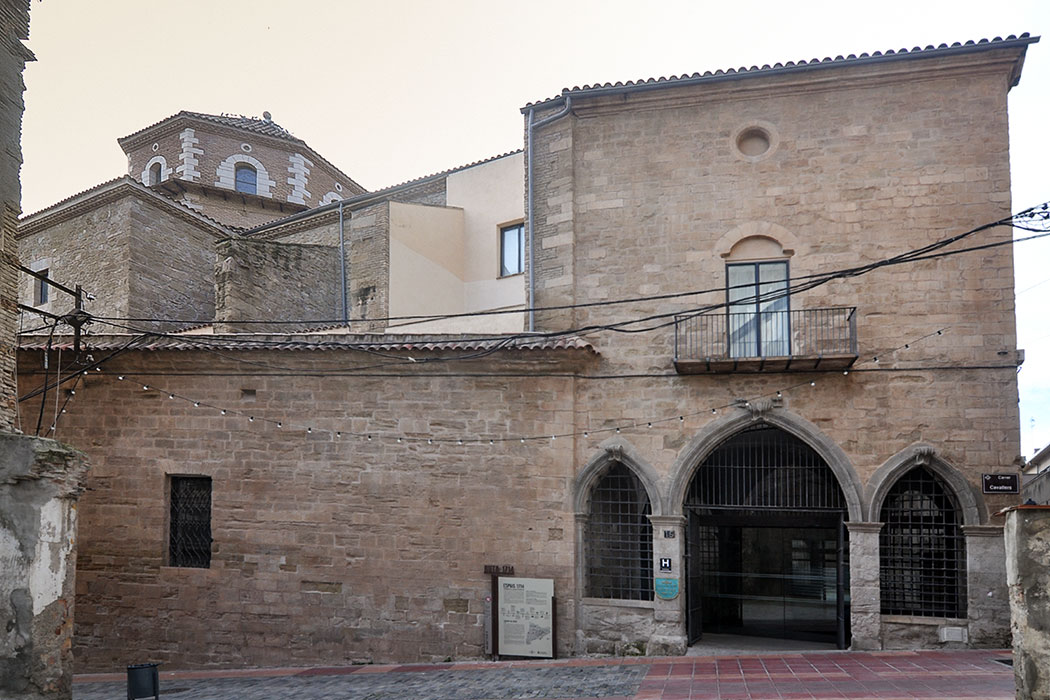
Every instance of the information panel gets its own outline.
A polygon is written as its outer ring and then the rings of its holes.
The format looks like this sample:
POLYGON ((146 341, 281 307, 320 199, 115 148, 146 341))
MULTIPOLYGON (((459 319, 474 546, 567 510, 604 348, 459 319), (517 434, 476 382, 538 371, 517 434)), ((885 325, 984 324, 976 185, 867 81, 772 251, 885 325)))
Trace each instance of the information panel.
POLYGON ((554 579, 543 579, 508 577, 500 576, 498 580, 498 626, 497 653, 501 655, 553 658, 554 579))

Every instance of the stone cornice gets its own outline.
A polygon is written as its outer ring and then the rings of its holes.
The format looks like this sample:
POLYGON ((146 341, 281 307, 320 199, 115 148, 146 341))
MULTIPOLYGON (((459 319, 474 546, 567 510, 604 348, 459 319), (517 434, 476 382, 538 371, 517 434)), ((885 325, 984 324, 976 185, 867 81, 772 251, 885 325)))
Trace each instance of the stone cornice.
POLYGON ((559 96, 524 105, 520 110, 523 114, 533 110, 545 111, 572 100, 575 108, 579 101, 605 96, 614 96, 622 102, 641 93, 699 85, 711 86, 726 83, 738 83, 749 80, 806 74, 840 73, 843 68, 871 67, 880 72, 886 72, 882 65, 915 64, 935 60, 952 60, 996 52, 1010 52, 1013 58, 1008 77, 1008 86, 1012 87, 1019 81, 1027 46, 1038 42, 1040 38, 1024 34, 986 40, 961 42, 908 49, 881 51, 832 58, 792 61, 771 65, 756 66, 656 79, 652 78, 613 84, 591 85, 564 89, 559 96))
POLYGON ((135 197, 140 200, 163 209, 177 217, 192 224, 219 239, 232 237, 236 234, 215 221, 195 212, 187 207, 156 193, 129 177, 125 176, 108 182, 74 196, 20 220, 16 239, 23 239, 55 225, 126 197, 135 197))
POLYGON ((684 527, 686 524, 686 520, 685 516, 679 515, 650 515, 649 518, 651 524, 655 527, 662 527, 666 526, 673 527, 684 527))
POLYGON ((963 525, 961 529, 965 537, 980 537, 1001 538, 1003 535, 1004 527, 1000 525, 963 525))
MULTIPOLYGON (((248 237, 249 240, 257 240, 270 241, 279 239, 302 231, 311 229, 338 221, 339 215, 338 208, 324 209, 311 213, 309 209, 301 213, 301 217, 287 223, 283 223, 279 220, 263 225, 270 227, 263 232, 248 237)), ((346 224, 349 224, 351 208, 346 206, 346 224)))
POLYGON ((857 522, 847 521, 845 524, 849 532, 875 534, 879 534, 884 525, 882 522, 857 522))
POLYGON ((580 117, 594 116, 626 109, 664 109, 693 106, 730 99, 755 99, 875 87, 883 84, 960 78, 971 79, 977 75, 1004 75, 1008 85, 1013 82, 1023 49, 1000 48, 994 51, 953 56, 929 57, 922 61, 906 61, 872 64, 845 63, 822 66, 833 70, 815 70, 754 75, 737 74, 720 81, 689 83, 667 82, 659 85, 663 88, 636 92, 573 94, 573 113, 580 117))

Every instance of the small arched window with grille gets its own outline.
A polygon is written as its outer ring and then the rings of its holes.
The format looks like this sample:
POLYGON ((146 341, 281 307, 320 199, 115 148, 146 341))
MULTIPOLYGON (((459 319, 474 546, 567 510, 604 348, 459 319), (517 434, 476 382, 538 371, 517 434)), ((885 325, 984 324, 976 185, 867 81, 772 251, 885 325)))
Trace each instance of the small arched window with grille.
POLYGON ((149 173, 149 186, 161 184, 163 172, 161 163, 158 162, 153 164, 150 168, 149 173))
POLYGON ((625 465, 616 461, 598 481, 592 490, 585 532, 586 582, 586 595, 590 597, 612 599, 653 600, 653 553, 652 526, 649 518, 651 506, 647 492, 639 478, 625 465))
POLYGON ((924 467, 918 466, 905 473, 889 491, 882 505, 880 518, 884 524, 880 537, 881 612, 885 614, 956 618, 966 617, 966 558, 961 513, 953 494, 936 474, 924 467))
POLYGON ((245 164, 238 164, 235 169, 235 191, 250 194, 257 194, 257 171, 253 166, 245 164))

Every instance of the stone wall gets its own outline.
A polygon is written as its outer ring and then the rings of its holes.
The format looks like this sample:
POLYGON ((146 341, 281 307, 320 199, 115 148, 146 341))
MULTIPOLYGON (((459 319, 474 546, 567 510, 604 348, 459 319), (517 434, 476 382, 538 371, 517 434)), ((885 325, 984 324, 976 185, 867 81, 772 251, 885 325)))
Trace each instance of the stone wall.
MULTIPOLYGON (((73 290, 79 283, 86 292, 96 295, 94 302, 85 300, 84 309, 95 316, 130 317, 130 285, 129 274, 132 242, 128 235, 131 213, 136 206, 131 196, 119 198, 103 206, 93 207, 81 212, 74 212, 52 225, 39 229, 23 225, 20 230, 20 254, 26 267, 48 269, 51 278, 73 290)), ((19 299, 23 303, 60 316, 74 310, 74 298, 55 289, 50 290, 48 303, 35 305, 36 279, 23 274, 20 284, 19 299)), ((47 319, 31 318, 34 325, 44 325, 47 319)))
MULTIPOLYGON (((483 600, 492 588, 485 564, 512 565, 519 576, 554 578, 559 624, 557 654, 575 654, 571 439, 487 442, 513 435, 548 436, 571 422, 573 381, 567 374, 586 368, 590 352, 517 351, 469 363, 470 373, 507 373, 506 377, 463 376, 459 363, 399 363, 395 376, 354 377, 354 368, 376 365, 370 353, 330 352, 129 352, 107 363, 103 373, 86 377, 61 422, 63 436, 86 447, 94 467, 81 505, 75 653, 78 671, 120 671, 124 665, 150 659, 171 668, 278 666, 475 658, 483 654, 483 600), (212 477, 212 556, 210 569, 167 567, 166 484, 171 474, 212 477), (267 377, 239 362, 261 360, 288 370, 267 377), (461 446, 454 441, 463 434, 481 439, 461 446), (428 446, 427 438, 453 441, 428 446)), ((28 373, 40 356, 26 352, 28 373)))
MULTIPOLYGON (((365 324, 352 322, 350 330, 364 332, 383 332, 387 326, 386 319, 389 315, 390 269, 390 201, 425 204, 445 205, 445 178, 433 178, 422 182, 407 185, 379 197, 343 207, 343 236, 346 253, 347 288, 347 307, 349 320, 372 319, 365 324)), ((339 211, 332 208, 252 232, 250 238, 296 244, 339 247, 339 211)), ((341 318, 342 308, 333 318, 341 318)))
MULTIPOLYGON (((215 317, 215 246, 222 234, 214 227, 192 223, 184 218, 177 217, 145 200, 136 199, 129 208, 124 232, 129 248, 129 316, 143 319, 163 319, 155 322, 137 321, 132 325, 149 329, 169 330, 187 324, 173 321, 207 322, 215 317)), ((96 329, 95 332, 107 332, 108 329, 96 329)))
POLYGON ((1010 510, 1006 517, 1007 578, 1009 586, 1014 655, 1013 660, 1017 700, 1047 700, 1050 696, 1050 565, 1050 506, 1021 506, 1010 510))
MULTIPOLYGON (((130 185, 118 185, 80 204, 24 222, 19 231, 20 254, 26 266, 48 268, 50 278, 72 289, 79 285, 95 299, 85 297, 84 309, 95 316, 122 319, 169 319, 157 320, 115 321, 136 328, 167 330, 183 325, 169 320, 208 321, 214 317, 214 246, 222 231, 190 213, 172 209, 172 205, 154 201, 151 194, 138 192, 130 185)), ((52 288, 47 303, 36 306, 58 316, 74 310, 74 297, 52 288)), ((19 294, 22 303, 33 306, 35 279, 23 274, 19 294)), ((95 323, 87 327, 95 333, 114 332, 116 327, 95 323)), ((43 321, 35 317, 33 324, 43 326, 43 321)))
POLYGON ((1045 470, 1041 473, 1036 475, 1024 483, 1022 494, 1022 500, 1027 501, 1030 499, 1037 504, 1044 505, 1050 505, 1050 470, 1045 470))
POLYGON ((237 332, 291 332, 311 325, 307 323, 295 325, 276 323, 236 323, 245 320, 294 321, 323 321, 329 323, 342 317, 339 251, 338 247, 230 239, 218 244, 215 268, 216 297, 218 301, 215 330, 220 333, 237 332))
MULTIPOLYGON (((575 428, 653 421, 653 426, 628 438, 660 482, 679 480, 687 445, 746 400, 783 393, 782 412, 805 420, 844 452, 851 476, 841 485, 868 494, 881 467, 917 443, 929 444, 962 481, 961 493, 978 505, 968 526, 996 525, 988 516, 1017 497, 983 496, 978 486, 981 472, 1016 471, 1020 463, 1011 246, 877 270, 791 294, 791 310, 855 306, 859 361, 851 372, 685 375, 674 373, 675 333, 671 315, 725 302, 726 258, 742 240, 773 239, 783 248, 792 279, 872 263, 1000 219, 1010 211, 1006 100, 1014 50, 900 63, 890 72, 874 66, 845 67, 829 72, 773 76, 574 99, 571 114, 536 131, 534 143, 535 303, 543 308, 706 289, 688 297, 537 313, 537 331, 584 328, 650 317, 648 333, 589 335, 601 352, 600 381, 579 384, 575 428), (738 138, 756 128, 769 138, 766 152, 752 156, 738 149, 738 138), (658 420, 684 413, 682 422, 658 420)), ((951 646, 940 629, 962 624, 972 645, 995 645, 1003 639, 1002 549, 993 532, 969 531, 970 618, 964 622, 888 620, 874 628, 873 646, 951 646)), ((586 464, 607 434, 577 440, 576 465, 586 464)), ((974 244, 1009 240, 1008 227, 973 236, 974 244)), ((868 499, 858 521, 878 522, 880 503, 868 499)), ((852 562, 877 576, 876 560, 852 562)), ((876 590, 866 590, 864 605, 877 605, 876 590)), ((669 508, 680 507, 681 492, 671 492, 669 508)), ((537 121, 559 109, 555 105, 535 114, 537 121)))
POLYGON ((77 522, 76 503, 85 469, 83 455, 55 441, 0 434, 0 620, 5 621, 0 636, 0 697, 11 700, 67 700, 72 697, 73 656, 72 651, 77 522))
POLYGON ((17 218, 21 211, 19 171, 21 164, 21 152, 20 143, 24 86, 22 74, 26 60, 33 57, 21 42, 28 37, 29 5, 28 0, 5 0, 0 6, 0 108, 0 220, 0 431, 12 430, 15 413, 15 387, 14 383, 15 351, 14 341, 18 323, 17 296, 17 283, 21 274, 17 268, 19 262, 17 243, 15 237, 17 218))

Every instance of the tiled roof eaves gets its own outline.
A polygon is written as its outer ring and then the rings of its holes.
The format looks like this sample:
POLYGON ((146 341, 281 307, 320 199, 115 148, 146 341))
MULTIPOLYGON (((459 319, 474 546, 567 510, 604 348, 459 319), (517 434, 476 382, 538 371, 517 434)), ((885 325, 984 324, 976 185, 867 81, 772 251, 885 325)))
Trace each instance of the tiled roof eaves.
POLYGON ((246 131, 254 135, 273 138, 283 142, 296 144, 308 151, 311 157, 315 158, 329 168, 338 179, 345 179, 346 183, 367 192, 367 190, 301 139, 291 135, 287 130, 273 123, 249 118, 227 117, 183 110, 178 113, 168 117, 126 136, 116 139, 122 148, 133 147, 149 132, 157 128, 181 119, 192 120, 239 131, 246 131), (274 130, 253 128, 242 123, 243 120, 273 124, 274 130))
POLYGON ((244 234, 249 236, 301 220, 306 219, 328 212, 337 211, 341 202, 344 208, 351 208, 379 201, 397 192, 436 180, 467 169, 492 162, 507 157, 522 153, 524 149, 518 149, 484 159, 411 180, 381 189, 357 195, 314 208, 246 230, 244 234))
MULTIPOLYGON (((531 109, 548 107, 563 103, 566 98, 593 97, 605 95, 620 94, 692 85, 714 83, 751 78, 904 60, 935 58, 992 50, 1015 48, 1024 48, 1040 40, 1039 36, 1032 37, 1026 32, 1018 36, 1010 35, 1004 39, 1000 37, 932 46, 907 48, 854 55, 818 58, 759 66, 745 67, 686 75, 635 80, 624 82, 597 84, 563 89, 560 95, 543 100, 527 104, 519 110, 524 114, 531 109)), ((1011 87, 1016 85, 1020 78, 1020 65, 1024 59, 1023 51, 1018 66, 1011 77, 1011 87)))
POLYGON ((160 127, 180 119, 192 120, 220 126, 240 131, 244 131, 263 136, 268 136, 282 141, 305 145, 303 141, 293 136, 281 127, 276 127, 281 131, 273 130, 267 131, 251 128, 243 124, 235 123, 234 119, 219 116, 183 110, 175 114, 167 117, 125 136, 118 138, 117 142, 122 148, 127 144, 134 144, 141 140, 144 135, 160 127))
POLYGON ((217 237, 226 237, 237 235, 235 231, 179 202, 143 185, 129 176, 125 175, 105 182, 66 198, 46 208, 23 217, 19 220, 17 237, 22 238, 64 219, 109 202, 127 194, 131 194, 150 199, 155 203, 166 207, 176 215, 197 225, 217 237))
MULTIPOLYGON (((512 336, 502 339, 486 336, 473 338, 459 335, 445 338, 433 335, 415 336, 358 335, 353 341, 345 340, 334 341, 330 334, 316 335, 262 334, 247 333, 230 335, 211 335, 157 336, 132 344, 130 350, 167 351, 217 350, 238 351, 351 351, 360 350, 394 352, 402 351, 409 352, 477 351, 490 350, 497 352, 530 351, 583 351, 593 355, 598 355, 597 349, 587 341, 575 336, 553 339, 512 336)), ((134 335, 126 334, 83 336, 82 345, 85 349, 102 351, 123 348, 134 335)), ((20 337, 19 348, 23 350, 43 350, 50 340, 44 334, 20 337)), ((50 341, 52 349, 68 349, 72 347, 72 336, 54 336, 50 341)))

